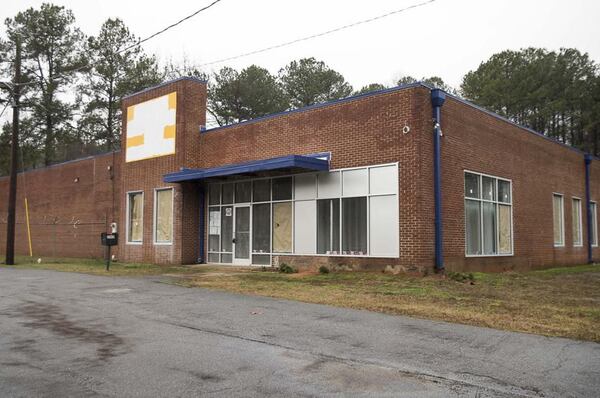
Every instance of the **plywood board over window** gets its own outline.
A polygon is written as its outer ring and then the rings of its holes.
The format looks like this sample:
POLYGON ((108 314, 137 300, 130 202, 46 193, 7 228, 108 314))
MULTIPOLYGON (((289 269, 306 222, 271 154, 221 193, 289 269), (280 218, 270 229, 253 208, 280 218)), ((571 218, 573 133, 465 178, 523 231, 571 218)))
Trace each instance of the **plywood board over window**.
POLYGON ((572 198, 572 233, 573 245, 576 247, 581 247, 583 244, 582 217, 581 200, 578 198, 572 198))
POLYGON ((292 206, 292 202, 283 202, 279 203, 273 203, 273 253, 292 253, 292 221, 293 217, 292 206))
POLYGON ((559 247, 564 246, 564 207, 563 196, 560 194, 553 194, 553 220, 554 242, 554 246, 559 247))
POLYGON ((172 242, 173 228, 173 189, 169 188, 165 189, 160 189, 156 191, 155 216, 155 232, 154 230, 155 243, 161 244, 170 243, 172 242))
POLYGON ((127 243, 141 243, 143 238, 143 192, 133 192, 128 194, 128 214, 127 237, 127 243))

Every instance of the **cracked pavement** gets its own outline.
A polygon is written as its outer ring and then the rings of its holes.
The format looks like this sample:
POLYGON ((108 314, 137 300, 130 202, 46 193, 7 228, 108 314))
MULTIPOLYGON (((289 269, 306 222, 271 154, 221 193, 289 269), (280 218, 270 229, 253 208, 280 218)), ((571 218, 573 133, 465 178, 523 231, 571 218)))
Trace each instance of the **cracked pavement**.
POLYGON ((275 396, 353 396, 428 397, 468 396, 477 397, 595 397, 600 389, 600 344, 525 334, 260 297, 246 296, 197 288, 185 288, 162 283, 160 278, 107 277, 49 271, 0 268, 0 397, 94 397, 275 396))

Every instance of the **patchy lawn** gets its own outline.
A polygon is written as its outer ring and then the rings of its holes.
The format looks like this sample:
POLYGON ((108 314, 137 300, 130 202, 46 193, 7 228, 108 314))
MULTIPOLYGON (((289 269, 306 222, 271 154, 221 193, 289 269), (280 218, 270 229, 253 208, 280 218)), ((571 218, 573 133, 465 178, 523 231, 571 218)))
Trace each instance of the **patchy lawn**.
POLYGON ((162 266, 151 264, 123 263, 117 262, 111 262, 109 273, 105 269, 105 262, 101 260, 89 259, 57 258, 43 258, 39 264, 37 258, 33 258, 24 256, 18 256, 15 260, 17 268, 25 268, 44 269, 68 272, 78 272, 98 275, 119 276, 158 275, 167 274, 174 274, 191 273, 195 272, 194 267, 180 266, 162 266))
POLYGON ((600 266, 587 265, 521 273, 488 274, 478 273, 473 274, 473 281, 458 282, 448 278, 444 279, 434 276, 424 277, 361 272, 320 274, 286 274, 253 271, 198 274, 184 279, 185 285, 226 290, 246 294, 251 294, 396 314, 509 330, 595 341, 600 342, 600 266))
MULTIPOLYGON (((559 336, 600 342, 600 265, 589 265, 559 268, 521 273, 512 272, 497 274, 474 273, 471 280, 467 278, 462 282, 449 278, 396 275, 372 272, 346 272, 323 274, 284 274, 258 268, 244 268, 200 266, 161 266, 146 264, 132 264, 112 263, 110 272, 104 271, 104 263, 98 260, 46 259, 40 264, 25 257, 19 257, 17 267, 33 268, 104 275, 167 275, 173 277, 178 284, 190 287, 201 287, 315 303, 395 314, 553 336, 559 336)), ((470 276, 458 273, 457 277, 470 276)))

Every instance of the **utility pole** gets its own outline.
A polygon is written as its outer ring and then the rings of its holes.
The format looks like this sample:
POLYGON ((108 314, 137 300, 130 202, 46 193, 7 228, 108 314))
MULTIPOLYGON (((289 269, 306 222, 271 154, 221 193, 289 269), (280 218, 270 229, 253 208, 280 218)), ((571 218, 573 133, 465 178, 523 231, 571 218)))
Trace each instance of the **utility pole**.
POLYGON ((19 122, 21 67, 21 44, 18 36, 15 42, 16 46, 15 59, 15 74, 13 82, 11 95, 13 103, 13 118, 12 127, 11 152, 9 190, 8 208, 7 229, 6 258, 5 265, 14 265, 16 209, 17 177, 17 161, 19 141, 19 122))

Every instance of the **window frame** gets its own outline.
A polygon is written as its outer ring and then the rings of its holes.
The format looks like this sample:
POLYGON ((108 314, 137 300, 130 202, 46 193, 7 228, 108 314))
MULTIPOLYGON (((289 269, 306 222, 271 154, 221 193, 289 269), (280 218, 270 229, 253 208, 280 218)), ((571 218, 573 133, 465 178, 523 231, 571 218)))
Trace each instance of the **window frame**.
POLYGON ((514 232, 514 202, 513 183, 512 179, 497 176, 479 172, 468 169, 463 169, 462 180, 463 178, 463 189, 462 194, 463 200, 464 236, 465 242, 464 246, 465 258, 495 257, 507 257, 514 256, 514 245, 515 241, 514 232), (480 203, 480 232, 481 254, 469 254, 467 250, 467 242, 466 235, 467 227, 466 208, 465 204, 468 199, 480 203), (483 254, 483 248, 484 242, 483 235, 484 231, 483 226, 483 208, 482 203, 490 203, 495 204, 496 214, 496 249, 497 253, 493 254, 483 254), (499 253, 499 242, 500 236, 499 231, 500 225, 498 218, 499 213, 498 208, 502 205, 510 207, 510 225, 511 239, 510 243, 511 249, 509 253, 499 253), (465 176, 467 173, 479 176, 479 198, 470 198, 465 195, 466 184, 466 180, 465 176), (495 180, 495 192, 496 196, 495 200, 483 199, 483 177, 491 178, 495 180), (508 182, 510 186, 510 202, 500 202, 498 199, 498 181, 508 182))
POLYGON ((592 231, 594 231, 594 239, 591 243, 592 248, 593 247, 598 247, 598 219, 597 214, 598 210, 598 206, 596 201, 590 200, 590 209, 592 208, 591 204, 595 205, 594 206, 594 211, 592 215, 591 214, 592 224, 592 231))
POLYGON ((153 189, 153 201, 154 199, 153 208, 153 244, 161 246, 161 245, 166 246, 173 245, 174 237, 174 204, 175 194, 174 187, 160 187, 153 189), (170 241, 157 241, 157 225, 158 211, 157 213, 158 205, 158 191, 169 191, 170 189, 172 197, 171 204, 171 237, 170 241))
MULTIPOLYGON (((583 208, 582 204, 583 202, 581 198, 575 196, 571 196, 571 204, 572 226, 572 233, 574 232, 575 222, 573 218, 574 203, 577 201, 579 204, 579 220, 577 220, 579 227, 579 242, 577 245, 574 239, 573 242, 573 247, 583 247, 583 220, 582 216, 583 208)), ((573 236, 574 238, 574 233, 573 236)))
POLYGON ((127 191, 126 194, 127 201, 126 210, 126 245, 143 245, 144 229, 144 215, 145 199, 145 195, 143 190, 136 190, 132 191, 127 191), (130 238, 130 224, 131 220, 130 216, 131 212, 130 210, 131 202, 131 196, 134 194, 141 194, 142 196, 142 239, 139 241, 130 241, 129 236, 130 238))
POLYGON ((565 219, 564 206, 565 208, 564 199, 564 195, 557 192, 553 192, 552 195, 553 230, 553 246, 556 248, 561 248, 565 247, 566 242, 565 241, 565 219), (561 216, 560 220, 561 232, 561 242, 557 243, 554 239, 554 197, 561 197, 561 216))
MULTIPOLYGON (((251 202, 243 204, 251 204, 271 203, 271 224, 273 221, 273 205, 277 203, 292 202, 292 253, 286 253, 274 252, 272 246, 273 232, 271 227, 271 253, 250 253, 253 254, 270 254, 272 259, 275 256, 301 256, 324 257, 344 257, 367 258, 392 258, 396 259, 400 258, 401 249, 400 236, 401 235, 399 218, 396 226, 398 241, 395 255, 372 255, 370 244, 370 207, 371 197, 380 196, 395 196, 396 208, 399 210, 401 193, 398 184, 399 180, 399 162, 384 163, 335 169, 328 170, 328 173, 339 172, 339 195, 331 197, 319 198, 318 177, 322 172, 318 172, 302 173, 303 174, 315 174, 315 196, 311 199, 297 199, 295 189, 295 177, 298 173, 287 174, 274 176, 257 177, 233 181, 238 182, 248 180, 252 182, 257 180, 268 179, 274 180, 280 178, 292 177, 292 195, 291 199, 279 200, 273 200, 272 191, 272 181, 270 185, 271 189, 270 201, 254 201, 253 195, 251 195, 251 202), (340 250, 342 246, 342 206, 341 199, 351 197, 367 197, 367 254, 359 255, 345 254, 341 254, 341 249, 339 254, 322 254, 316 253, 317 249, 315 244, 315 254, 296 253, 295 236, 295 202, 325 199, 340 199, 340 224, 339 228, 340 250), (370 169, 383 167, 392 166, 396 168, 396 184, 394 189, 394 193, 371 193, 370 180, 370 169), (345 196, 343 193, 343 177, 342 172, 357 169, 367 169, 367 193, 364 195, 355 195, 345 196)), ((217 207, 222 208, 226 206, 231 206, 222 203, 222 191, 221 194, 221 203, 217 205, 208 205, 210 199, 206 198, 205 213, 206 220, 209 214, 209 207, 217 207)), ((222 186, 233 182, 225 180, 218 180, 210 183, 222 186)), ((220 250, 217 252, 207 250, 206 254, 208 259, 208 254, 229 254, 220 250)), ((209 189, 206 189, 207 196, 209 196, 209 189)), ((231 263, 221 263, 219 264, 231 265, 231 263)), ((236 205, 235 198, 235 191, 233 201, 236 205)), ((315 237, 317 233, 315 229, 315 237)), ((208 240, 208 232, 206 236, 208 240)))

